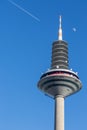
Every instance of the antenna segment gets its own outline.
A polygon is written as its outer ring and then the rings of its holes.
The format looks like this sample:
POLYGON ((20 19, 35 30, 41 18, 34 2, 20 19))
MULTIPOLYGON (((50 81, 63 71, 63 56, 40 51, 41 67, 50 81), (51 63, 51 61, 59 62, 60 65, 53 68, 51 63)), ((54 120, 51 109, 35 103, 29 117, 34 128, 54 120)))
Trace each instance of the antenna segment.
POLYGON ((59 16, 59 29, 58 36, 58 40, 62 40, 62 18, 63 17, 59 16))

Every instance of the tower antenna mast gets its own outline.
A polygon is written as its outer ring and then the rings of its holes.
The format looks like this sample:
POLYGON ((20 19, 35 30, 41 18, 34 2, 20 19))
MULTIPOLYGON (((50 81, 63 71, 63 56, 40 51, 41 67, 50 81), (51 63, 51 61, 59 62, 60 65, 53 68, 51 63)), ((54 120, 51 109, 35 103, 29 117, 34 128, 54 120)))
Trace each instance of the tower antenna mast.
POLYGON ((59 19, 59 27, 58 36, 58 40, 62 40, 63 39, 62 36, 62 16, 60 14, 59 19))

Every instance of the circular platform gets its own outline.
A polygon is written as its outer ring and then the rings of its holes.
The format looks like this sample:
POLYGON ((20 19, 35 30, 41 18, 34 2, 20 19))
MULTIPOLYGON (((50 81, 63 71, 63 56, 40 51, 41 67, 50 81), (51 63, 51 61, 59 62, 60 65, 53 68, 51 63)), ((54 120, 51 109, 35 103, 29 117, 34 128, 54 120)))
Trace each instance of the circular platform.
POLYGON ((82 87, 81 80, 80 82, 79 78, 76 73, 70 70, 64 69, 52 69, 48 71, 42 75, 38 83, 38 88, 48 95, 54 98, 57 96, 60 96, 65 97, 75 93, 79 91, 82 87))

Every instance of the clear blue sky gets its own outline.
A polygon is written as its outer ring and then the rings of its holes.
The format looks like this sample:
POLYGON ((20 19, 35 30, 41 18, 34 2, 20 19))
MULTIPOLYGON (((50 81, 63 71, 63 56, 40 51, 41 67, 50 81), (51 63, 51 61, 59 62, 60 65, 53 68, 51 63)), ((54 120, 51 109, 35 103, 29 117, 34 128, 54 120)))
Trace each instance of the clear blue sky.
POLYGON ((50 1, 44 0, 13 0, 16 4, 21 6, 23 9, 19 8, 7 0, 1 0, 0 3, 0 130, 54 130, 54 102, 51 98, 47 97, 37 89, 37 83, 42 73, 46 71, 50 67, 51 59, 51 50, 53 41, 57 40, 58 26, 59 21, 58 20, 59 15, 61 14, 63 18, 63 39, 67 41, 69 45, 69 50, 70 68, 79 73, 79 76, 83 84, 83 89, 78 93, 70 97, 66 98, 65 103, 65 130, 82 130, 87 129, 87 0, 48 0, 50 1), (75 33, 72 29, 74 26, 77 30, 75 33), (35 16, 35 17, 30 16, 29 14, 30 13, 35 16), (36 20, 36 16, 40 21, 36 20), (28 14, 25 10, 29 12, 28 14))

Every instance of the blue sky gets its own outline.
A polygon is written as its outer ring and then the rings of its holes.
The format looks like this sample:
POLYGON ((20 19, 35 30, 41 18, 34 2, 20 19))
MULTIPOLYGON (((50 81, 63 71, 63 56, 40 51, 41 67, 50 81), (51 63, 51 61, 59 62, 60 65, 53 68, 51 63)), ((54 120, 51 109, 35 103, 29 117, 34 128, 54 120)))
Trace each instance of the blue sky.
POLYGON ((37 89, 37 83, 42 73, 43 73, 50 67, 51 61, 51 50, 53 41, 57 40, 58 36, 57 37, 58 31, 58 22, 59 24, 58 18, 60 14, 62 15, 63 39, 68 42, 69 46, 69 56, 70 66, 74 71, 79 73, 79 76, 83 84, 83 89, 78 93, 70 97, 66 98, 65 103, 65 130, 78 130, 87 129, 87 1, 85 0, 49 0, 51 1, 43 0, 14 0, 15 3, 39 19, 40 21, 37 20, 24 11, 20 9, 7 0, 1 0, 0 3, 0 130, 54 130, 54 100, 46 96, 37 89), (75 27, 77 31, 75 32, 71 29, 75 27))

